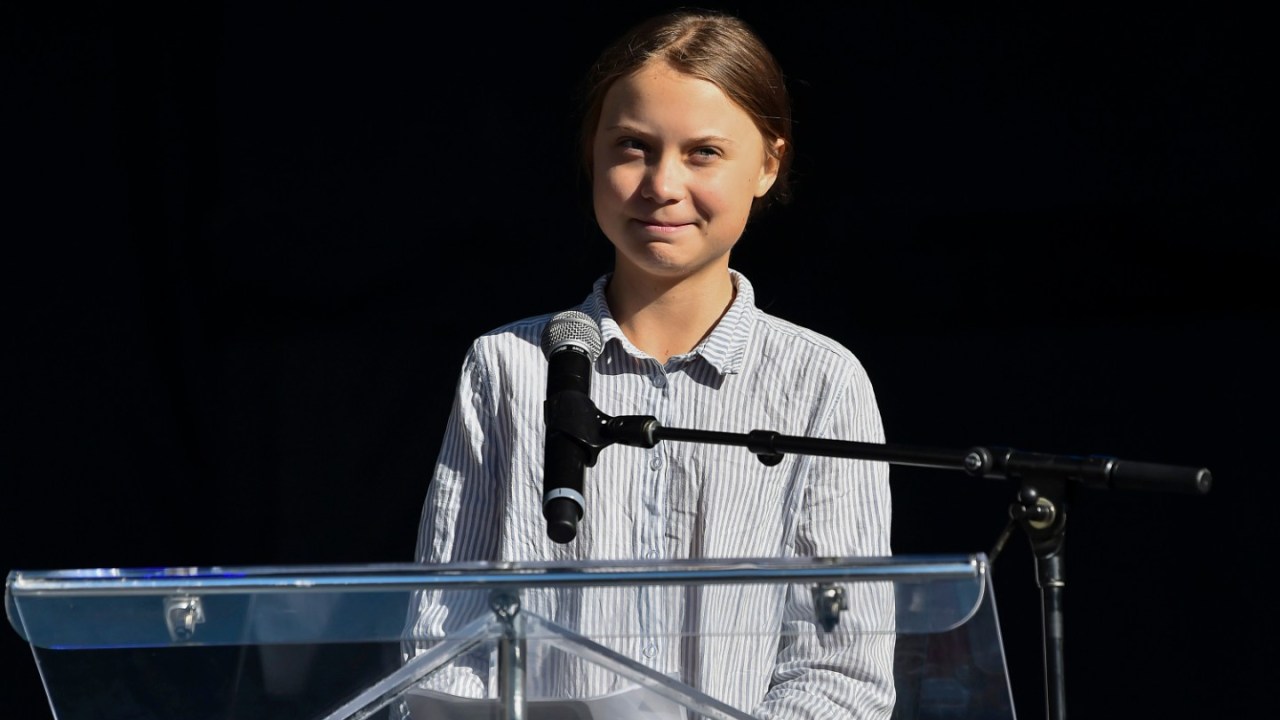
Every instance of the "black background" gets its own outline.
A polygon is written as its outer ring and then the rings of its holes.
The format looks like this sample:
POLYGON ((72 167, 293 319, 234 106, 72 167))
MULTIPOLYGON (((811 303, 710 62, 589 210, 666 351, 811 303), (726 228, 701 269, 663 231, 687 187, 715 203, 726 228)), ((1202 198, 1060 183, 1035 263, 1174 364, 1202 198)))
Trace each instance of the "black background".
MULTIPOLYGON (((605 40, 666 3, 634 2, 621 7, 263 3, 4 3, 0 4, 0 135, 3 139, 0 280, 3 286, 0 569, 391 562, 411 559, 418 513, 467 341, 501 322, 578 303, 612 258, 585 208, 574 152, 574 84, 605 40)), ((1247 715, 1271 705, 1267 661, 1276 632, 1266 575, 1276 495, 1268 448, 1277 396, 1271 352, 1277 218, 1266 101, 1274 92, 1262 17, 1202 4, 1052 6, 1037 4, 861 3, 855 8, 748 2, 724 4, 757 26, 789 72, 796 114, 795 202, 763 217, 734 252, 767 310, 837 338, 859 355, 874 380, 890 442, 956 449, 985 444, 1211 468, 1217 482, 1208 496, 1081 489, 1070 502, 1065 594, 1068 709, 1080 717, 1247 715)), ((1017 487, 940 470, 894 469, 896 553, 988 552, 1002 529, 1017 487)), ((1009 669, 1020 717, 1044 716, 1038 592, 1029 544, 1016 534, 993 565, 1009 669)), ((2 631, 5 716, 48 717, 36 667, 20 637, 2 631)))

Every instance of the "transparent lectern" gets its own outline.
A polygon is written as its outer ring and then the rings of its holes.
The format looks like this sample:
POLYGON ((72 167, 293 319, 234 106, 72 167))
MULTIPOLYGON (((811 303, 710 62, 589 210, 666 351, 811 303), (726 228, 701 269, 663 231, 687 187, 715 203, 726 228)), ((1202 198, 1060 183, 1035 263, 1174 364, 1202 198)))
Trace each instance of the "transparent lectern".
POLYGON ((734 676, 743 651, 775 652, 788 639, 776 616, 736 603, 736 597, 806 597, 813 622, 781 622, 783 628, 805 626, 830 647, 858 614, 856 604, 870 591, 893 605, 881 627, 857 627, 858 636, 875 635, 894 651, 894 717, 1008 719, 1014 716, 987 557, 980 554, 881 558, 762 559, 551 564, 515 563, 15 571, 6 580, 6 610, 12 626, 30 643, 54 714, 59 720, 285 718, 336 720, 367 718, 485 718, 518 720, 552 718, 752 718, 752 707, 736 707, 699 677, 734 676), (439 610, 436 623, 422 622, 424 607, 439 610))

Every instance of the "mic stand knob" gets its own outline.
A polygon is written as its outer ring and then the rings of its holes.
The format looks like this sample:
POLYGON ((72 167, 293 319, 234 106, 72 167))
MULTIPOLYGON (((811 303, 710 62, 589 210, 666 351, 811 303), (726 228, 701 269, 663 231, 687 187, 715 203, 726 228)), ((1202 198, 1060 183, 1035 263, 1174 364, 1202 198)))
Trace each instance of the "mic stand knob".
POLYGON ((829 584, 819 584, 812 589, 812 593, 817 620, 826 632, 832 632, 839 620, 840 613, 847 608, 847 604, 843 588, 829 584))

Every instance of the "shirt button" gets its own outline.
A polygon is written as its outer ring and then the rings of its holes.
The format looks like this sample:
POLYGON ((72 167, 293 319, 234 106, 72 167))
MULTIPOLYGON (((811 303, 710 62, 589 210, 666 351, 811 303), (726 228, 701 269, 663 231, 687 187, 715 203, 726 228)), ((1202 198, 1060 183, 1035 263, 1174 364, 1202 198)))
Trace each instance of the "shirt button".
POLYGON ((659 374, 653 376, 652 381, 653 385, 658 388, 662 388, 666 386, 667 382, 665 375, 659 374))
POLYGON ((660 468, 662 464, 662 459, 660 455, 656 455, 652 457, 649 464, 652 469, 656 470, 660 468))
POLYGON ((647 644, 643 650, 643 654, 648 658, 653 658, 657 653, 657 647, 655 643, 649 642, 651 643, 647 644))
POLYGON ((659 557, 659 552, 655 550, 651 550, 645 553, 645 557, 649 559, 655 559, 659 557))

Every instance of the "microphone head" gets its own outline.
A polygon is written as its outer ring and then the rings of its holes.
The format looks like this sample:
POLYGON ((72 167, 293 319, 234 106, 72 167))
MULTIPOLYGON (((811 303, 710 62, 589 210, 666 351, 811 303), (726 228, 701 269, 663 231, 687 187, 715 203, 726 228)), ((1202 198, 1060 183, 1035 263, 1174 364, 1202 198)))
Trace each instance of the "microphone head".
POLYGON ((557 351, 566 346, 574 346, 585 352, 593 363, 603 350, 602 335, 596 322, 588 314, 575 310, 569 310, 557 314, 551 318, 542 333, 540 344, 545 356, 549 359, 557 351))

